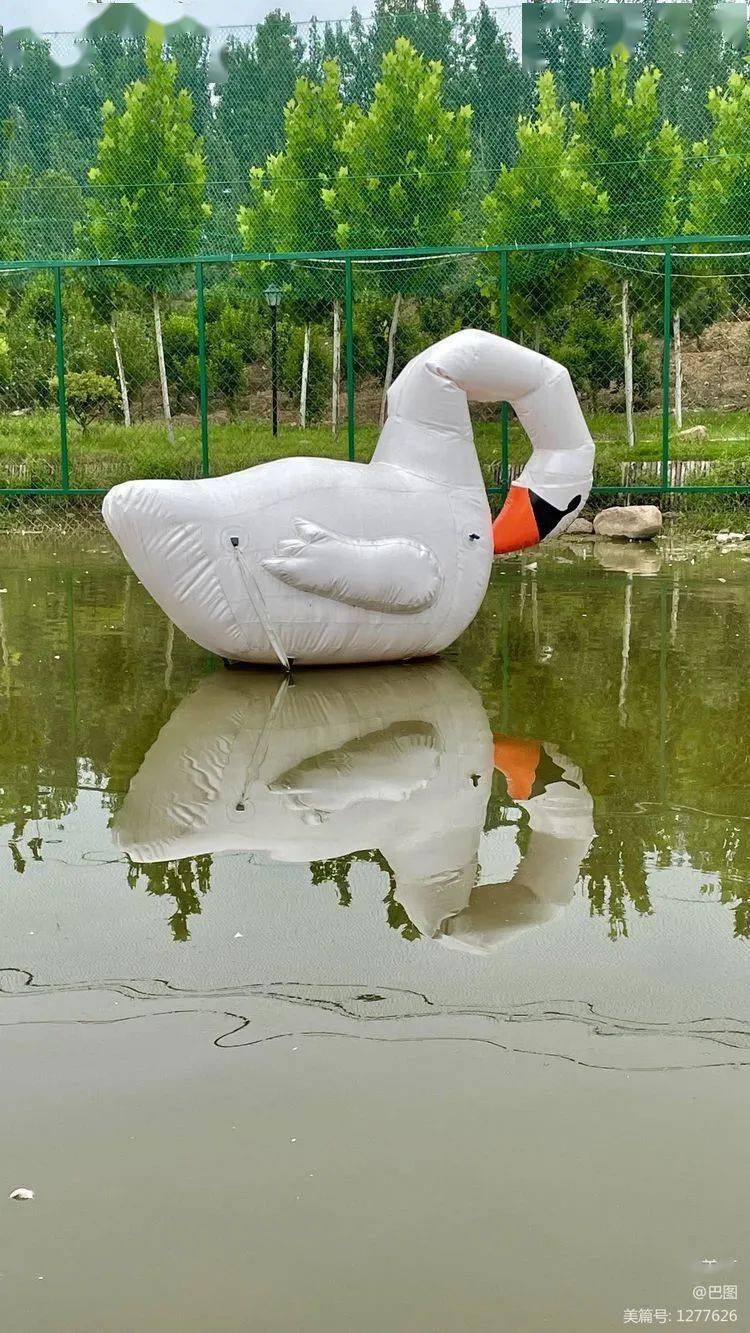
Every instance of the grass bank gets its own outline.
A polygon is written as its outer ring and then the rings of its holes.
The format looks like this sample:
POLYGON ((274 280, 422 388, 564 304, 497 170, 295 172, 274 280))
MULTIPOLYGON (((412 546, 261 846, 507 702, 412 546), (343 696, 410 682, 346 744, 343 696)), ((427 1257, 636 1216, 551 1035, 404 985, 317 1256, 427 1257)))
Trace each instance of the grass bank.
MULTIPOLYGON (((194 417, 176 418, 174 443, 168 442, 162 421, 138 422, 128 429, 115 422, 94 423, 84 432, 74 421, 68 425, 69 480, 73 488, 104 488, 133 477, 193 477, 201 475, 202 462, 200 422, 194 417)), ((303 430, 284 422, 275 438, 269 424, 257 420, 209 421, 209 460, 211 474, 219 475, 278 458, 299 455, 347 458, 346 426, 335 435, 323 423, 303 430)), ((705 464, 703 473, 686 475, 685 480, 702 484, 750 484, 750 414, 744 411, 707 410, 685 418, 684 429, 702 427, 697 436, 670 435, 670 458, 705 464)), ((60 487, 62 478, 58 417, 55 412, 0 417, 0 488, 60 487)), ((636 420, 636 442, 632 451, 626 446, 624 417, 616 412, 599 412, 587 416, 597 447, 596 484, 622 485, 624 465, 652 465, 652 474, 638 472, 635 483, 654 484, 662 446, 661 415, 641 413, 636 420)), ((666 503, 687 524, 712 530, 726 525, 732 515, 750 518, 750 500, 745 496, 671 496, 666 503)), ((487 485, 498 483, 501 437, 499 417, 477 421, 475 428, 477 449, 487 485)), ((511 413, 508 453, 511 465, 521 465, 530 452, 527 438, 511 413)), ((367 423, 356 427, 356 458, 362 462, 370 459, 378 437, 378 426, 367 423)), ((19 507, 5 499, 0 510, 0 525, 10 526, 19 507)), ((598 503, 617 502, 608 497, 598 503)))

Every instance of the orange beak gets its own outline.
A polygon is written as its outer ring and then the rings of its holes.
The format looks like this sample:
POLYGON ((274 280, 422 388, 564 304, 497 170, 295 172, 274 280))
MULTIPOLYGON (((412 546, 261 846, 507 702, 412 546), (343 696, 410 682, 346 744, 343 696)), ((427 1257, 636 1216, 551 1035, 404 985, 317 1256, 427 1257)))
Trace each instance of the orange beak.
POLYGON ((531 796, 535 778, 541 755, 541 746, 538 741, 527 739, 510 737, 495 733, 493 737, 494 765, 506 778, 508 794, 512 800, 527 800, 531 796))
POLYGON ((501 554, 516 551, 538 544, 540 540, 540 533, 532 506, 529 492, 526 487, 511 484, 503 507, 493 525, 494 553, 501 554))

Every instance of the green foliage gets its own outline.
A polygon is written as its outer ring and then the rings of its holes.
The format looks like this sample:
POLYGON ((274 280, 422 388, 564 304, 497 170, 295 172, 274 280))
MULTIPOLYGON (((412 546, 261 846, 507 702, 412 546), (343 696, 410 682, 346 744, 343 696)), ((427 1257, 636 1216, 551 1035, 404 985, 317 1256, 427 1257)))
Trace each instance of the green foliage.
MULTIPOLYGON (((69 372, 65 378, 67 412, 73 417, 85 432, 90 424, 108 413, 119 401, 119 394, 114 379, 91 370, 79 372, 69 372)), ((57 377, 53 377, 51 388, 53 393, 57 393, 57 377)))
POLYGON ((215 340, 234 345, 241 354, 243 362, 247 365, 260 357, 267 335, 267 308, 257 297, 238 292, 236 286, 227 285, 210 290, 206 294, 207 341, 210 352, 215 340))
POLYGON ((733 284, 722 277, 709 274, 702 276, 700 264, 692 264, 692 273, 684 260, 680 267, 687 270, 687 276, 673 275, 673 287, 672 306, 680 311, 682 333, 688 336, 697 337, 706 329, 729 314, 731 310, 733 284))
POLYGON ((50 399, 50 378, 53 372, 55 350, 53 341, 48 333, 41 333, 34 325, 21 318, 17 309, 7 312, 3 330, 3 336, 6 352, 0 364, 0 402, 5 410, 16 411, 46 406, 50 399))
POLYGON ((607 68, 592 71, 586 105, 574 104, 572 108, 572 125, 582 144, 586 169, 601 199, 606 198, 605 214, 599 218, 600 236, 671 235, 677 228, 676 192, 683 171, 683 148, 679 132, 662 117, 658 97, 660 73, 651 67, 642 71, 630 89, 630 58, 623 47, 615 49, 607 68))
MULTIPOLYGON (((307 420, 311 422, 320 419, 329 404, 332 366, 330 345, 322 328, 313 326, 310 331, 307 400, 307 420)), ((281 365, 281 388, 291 397, 298 398, 300 393, 304 338, 304 327, 294 326, 285 339, 281 365)))
MULTIPOLYGON (((588 171, 588 155, 577 133, 571 132, 565 112, 560 103, 553 73, 546 72, 539 77, 537 109, 532 116, 520 120, 517 133, 518 151, 516 163, 510 168, 503 166, 495 186, 482 203, 486 217, 484 243, 490 245, 511 241, 534 243, 570 241, 594 238, 598 233, 607 209, 607 197, 597 188, 588 171)), ((537 261, 530 259, 532 268, 537 261)))
MULTIPOLYGON (((566 113, 560 103, 554 76, 550 70, 539 76, 537 105, 534 115, 520 120, 517 133, 518 155, 513 167, 503 166, 493 189, 482 202, 485 219, 483 241, 487 246, 510 241, 537 243, 571 241, 595 237, 603 226, 607 208, 606 194, 597 188, 588 171, 587 152, 577 133, 571 131, 566 113)), ((576 260, 567 255, 534 252, 512 256, 509 267, 511 293, 509 308, 515 330, 530 332, 554 305, 570 297, 571 274, 575 272, 576 260)))
POLYGON ((322 861, 311 862, 310 867, 312 884, 316 886, 328 882, 332 883, 337 890, 339 906, 351 906, 352 893, 349 881, 352 868, 357 863, 370 863, 375 865, 388 877, 389 883, 388 891, 383 901, 386 908, 387 925, 409 942, 420 938, 420 932, 410 919, 401 903, 396 898, 396 880, 390 865, 378 849, 360 851, 322 861))
POLYGON ((165 361, 169 378, 179 377, 181 368, 189 357, 198 357, 198 331, 195 316, 178 312, 171 312, 162 322, 162 330, 165 361))
MULTIPOLYGON (((117 313, 116 321, 122 350, 126 379, 131 397, 143 397, 144 391, 153 380, 154 354, 153 329, 150 320, 137 312, 125 310, 117 313)), ((98 368, 105 373, 116 374, 116 368, 110 330, 106 330, 107 356, 111 357, 108 370, 101 363, 98 368)))
POLYGON ((35 326, 37 330, 53 331, 55 326, 55 317, 52 273, 41 271, 32 274, 25 279, 18 304, 18 318, 35 326))
MULTIPOLYGON (((461 206, 471 163, 470 131, 471 109, 448 110, 444 98, 444 70, 439 63, 425 61, 404 37, 383 57, 382 72, 369 109, 363 113, 352 107, 340 140, 341 164, 334 185, 323 190, 323 199, 336 224, 336 238, 342 247, 416 246, 449 244, 455 237, 461 224, 461 206)), ((400 285, 408 286, 408 272, 393 279, 400 285)))
MULTIPOLYGON (((385 362, 392 311, 390 301, 376 290, 366 290, 357 304, 356 327, 357 369, 363 374, 381 375, 385 362)), ((396 353, 395 373, 399 374, 400 369, 430 341, 429 318, 434 303, 422 299, 419 303, 409 302, 401 306, 396 353)), ((442 316, 439 338, 446 335, 444 303, 440 302, 442 316)))
POLYGON ((695 168, 689 184, 689 213, 685 230, 699 234, 743 234, 748 226, 750 191, 750 77, 736 71, 730 75, 726 88, 710 90, 708 101, 710 128, 707 138, 694 145, 695 168))
MULTIPOLYGON (((568 368, 577 390, 588 402, 591 409, 598 411, 602 391, 609 391, 609 404, 620 406, 624 379, 622 348, 622 331, 617 303, 611 284, 582 268, 581 282, 571 306, 556 310, 548 328, 549 342, 545 350, 568 368)), ((637 321, 633 341, 633 372, 636 406, 648 406, 650 392, 657 382, 650 345, 637 321)))
MULTIPOLYGON (((319 85, 306 79, 298 79, 294 97, 284 111, 285 143, 283 151, 269 157, 264 167, 254 167, 250 173, 250 202, 239 209, 238 225, 244 248, 249 251, 271 251, 330 250, 336 247, 335 223, 323 201, 323 191, 332 187, 342 162, 339 145, 345 122, 344 108, 340 93, 340 74, 335 61, 326 61, 323 67, 323 80, 319 85)), ((309 302, 325 293, 325 273, 319 269, 302 270, 295 275, 295 296, 309 302)))
POLYGON ((243 176, 251 164, 262 162, 268 154, 279 150, 283 141, 284 110, 293 95, 297 80, 303 73, 302 63, 303 47, 290 16, 276 9, 257 26, 252 42, 247 43, 235 36, 231 36, 221 55, 225 76, 220 85, 221 95, 216 122, 217 136, 226 142, 243 176))
POLYGON ((207 362, 208 390, 218 394, 232 410, 235 406, 244 385, 244 365, 240 350, 228 341, 216 341, 212 345, 207 362))
POLYGON ((687 38, 680 61, 679 122, 693 140, 701 140, 709 133, 711 124, 710 93, 719 85, 723 85, 740 64, 740 54, 726 42, 716 20, 717 0, 692 0, 689 8, 690 20, 687 38))
POLYGON ((207 854, 174 861, 146 864, 130 863, 128 869, 128 885, 132 888, 139 887, 143 879, 146 892, 151 896, 173 898, 176 908, 169 920, 173 939, 180 944, 190 939, 189 917, 201 914, 201 898, 209 891, 212 857, 207 854))
MULTIPOLYGON (((192 102, 188 91, 177 88, 177 63, 172 59, 163 59, 161 37, 152 31, 146 42, 147 77, 130 85, 125 91, 125 109, 120 115, 111 100, 104 103, 102 137, 99 144, 97 164, 90 170, 89 234, 96 253, 102 257, 152 257, 170 254, 194 253, 199 247, 202 227, 211 210, 205 198, 206 166, 203 145, 191 124, 192 102)), ((159 270, 147 269, 138 276, 150 288, 159 280, 159 270)))
POLYGON ((21 231, 21 218, 23 203, 23 198, 28 181, 28 171, 20 170, 11 170, 5 179, 0 178, 0 260, 16 260, 24 257, 24 249, 21 231))
POLYGON ((455 104, 472 106, 473 114, 474 157, 480 165, 484 187, 493 183, 502 164, 512 162, 516 155, 516 130, 519 117, 531 114, 533 97, 533 80, 520 64, 505 33, 500 30, 495 12, 482 0, 465 36, 461 52, 460 68, 446 89, 446 95, 454 105, 452 94, 454 78, 457 84, 455 104))
MULTIPOLYGON (((366 22, 355 9, 349 20, 297 27, 288 14, 274 9, 245 40, 235 32, 220 52, 221 69, 209 62, 206 34, 176 27, 165 41, 166 67, 175 73, 163 102, 155 95, 150 107, 156 111, 146 129, 158 140, 160 115, 167 105, 188 105, 190 129, 200 138, 180 146, 182 120, 169 116, 173 153, 153 155, 145 134, 128 143, 120 164, 97 161, 101 108, 106 104, 105 137, 111 117, 133 119, 133 91, 153 83, 153 63, 147 64, 144 16, 132 17, 120 32, 98 18, 86 29, 78 62, 63 71, 56 60, 56 41, 22 36, 13 49, 0 38, 0 257, 71 255, 78 245, 90 252, 88 202, 120 217, 116 227, 110 218, 95 251, 131 253, 132 232, 149 232, 136 215, 153 212, 154 247, 147 254, 182 248, 181 232, 192 229, 195 208, 211 204, 198 229, 202 244, 214 251, 237 249, 237 209, 248 204, 246 182, 253 167, 263 172, 290 148, 289 104, 298 98, 301 80, 308 90, 324 87, 327 67, 335 61, 342 118, 372 111, 385 57, 404 41, 425 61, 441 66, 443 106, 455 113, 468 104, 473 110, 469 134, 474 165, 459 202, 463 228, 474 226, 483 193, 494 184, 501 164, 512 165, 517 155, 516 123, 533 112, 533 71, 546 68, 554 77, 562 105, 587 103, 591 71, 607 70, 618 29, 629 37, 639 16, 620 17, 621 5, 592 6, 585 18, 575 3, 525 5, 523 65, 502 29, 504 16, 483 3, 470 15, 459 0, 447 14, 435 0, 380 0, 366 22), (204 192, 181 166, 201 142, 205 143, 204 192), (139 183, 149 183, 153 206, 139 195, 139 183), (176 233, 163 219, 171 213, 177 222, 176 233)), ((631 82, 649 69, 660 71, 656 92, 660 115, 679 129, 687 143, 705 138, 712 128, 707 95, 742 67, 747 42, 723 37, 715 0, 696 0, 680 8, 643 0, 641 33, 631 60, 631 82)), ((291 173, 310 204, 308 248, 314 248, 319 227, 330 225, 321 215, 320 176, 326 189, 341 133, 319 136, 319 109, 310 102, 310 143, 305 144, 303 118, 298 107, 299 150, 306 169, 291 173)), ((391 180, 412 145, 404 139, 395 162, 377 169, 391 180)), ((640 191, 649 213, 649 196, 644 184, 640 191)), ((436 170, 452 171, 451 157, 436 170)))

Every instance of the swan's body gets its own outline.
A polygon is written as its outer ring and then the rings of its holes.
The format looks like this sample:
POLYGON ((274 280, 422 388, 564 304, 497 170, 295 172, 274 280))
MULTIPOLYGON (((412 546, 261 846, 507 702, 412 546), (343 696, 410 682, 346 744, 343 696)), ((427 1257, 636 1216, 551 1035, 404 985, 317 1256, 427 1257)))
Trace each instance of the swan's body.
POLYGON ((392 386, 388 396, 389 417, 369 465, 306 457, 282 459, 224 477, 185 482, 140 480, 115 487, 105 499, 103 514, 135 572, 172 620, 191 638, 224 658, 260 663, 345 663, 432 655, 449 645, 473 619, 487 590, 493 552, 493 532, 484 482, 474 446, 467 399, 509 399, 531 438, 534 453, 495 525, 494 550, 517 549, 565 527, 581 508, 590 488, 593 447, 567 372, 549 359, 490 334, 467 330, 442 341, 413 359, 392 386))
POLYGON ((392 871, 394 897, 420 932, 451 947, 481 953, 493 951, 510 932, 551 919, 571 900, 581 861, 593 836, 592 803, 579 771, 551 747, 545 747, 559 778, 539 790, 535 770, 527 770, 526 787, 514 787, 531 829, 528 848, 519 865, 512 827, 483 832, 496 758, 492 733, 479 695, 457 670, 444 663, 416 663, 400 667, 302 673, 291 686, 273 673, 214 674, 178 706, 147 754, 114 821, 115 841, 136 863, 172 860, 209 853, 260 851, 282 862, 323 861, 368 849, 379 849, 392 871), (485 880, 500 877, 507 882, 477 884, 479 863, 485 880))

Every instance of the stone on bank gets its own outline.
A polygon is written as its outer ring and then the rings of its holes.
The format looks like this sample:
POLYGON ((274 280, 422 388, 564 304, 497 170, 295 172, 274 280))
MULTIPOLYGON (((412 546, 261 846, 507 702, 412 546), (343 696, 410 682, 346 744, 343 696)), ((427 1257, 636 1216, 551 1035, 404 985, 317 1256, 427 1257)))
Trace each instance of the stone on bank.
POLYGON ((633 505, 629 506, 605 508, 594 517, 594 532, 598 536, 635 540, 648 540, 659 535, 662 530, 662 513, 656 505, 633 505))

